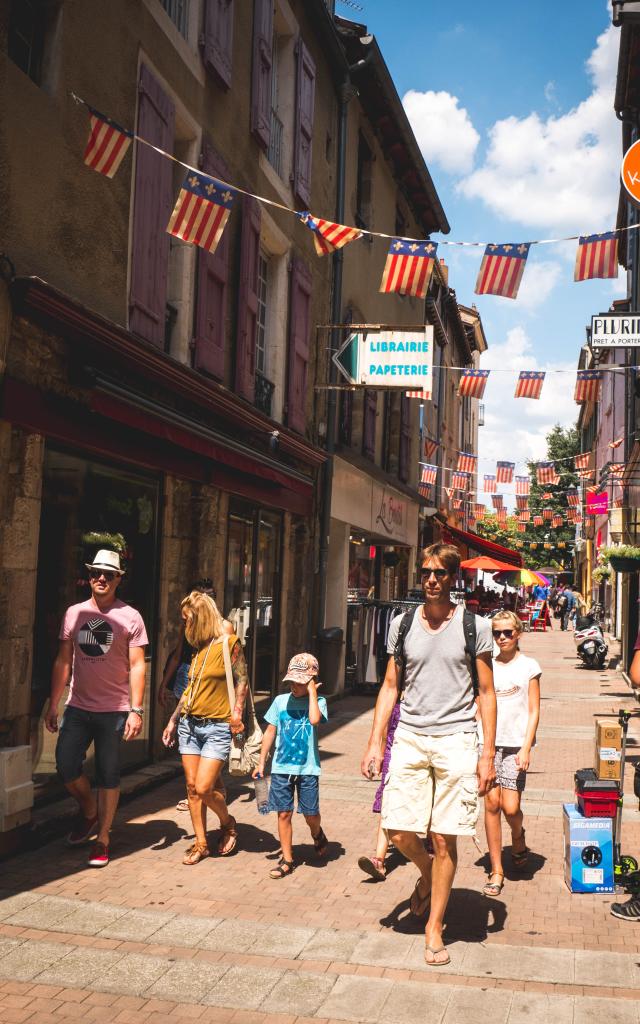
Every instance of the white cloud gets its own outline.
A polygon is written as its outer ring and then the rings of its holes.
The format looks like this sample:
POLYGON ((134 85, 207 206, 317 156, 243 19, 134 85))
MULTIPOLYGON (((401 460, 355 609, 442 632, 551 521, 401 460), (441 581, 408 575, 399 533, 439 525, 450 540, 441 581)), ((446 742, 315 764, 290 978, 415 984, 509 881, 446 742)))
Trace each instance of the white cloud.
MULTIPOLYGON (((483 358, 483 368, 496 371, 489 375, 485 398, 485 424, 479 431, 480 482, 484 473, 493 471, 489 461, 501 459, 516 462, 516 473, 526 473, 524 462, 542 459, 546 456, 546 436, 556 423, 566 426, 572 426, 577 418, 578 408, 572 399, 575 376, 575 361, 541 364, 537 359, 530 339, 522 326, 517 326, 508 331, 505 341, 491 346, 483 358), (514 398, 517 376, 522 368, 546 370, 547 374, 539 400, 514 398)), ((506 497, 514 490, 511 484, 505 487, 505 500, 511 508, 514 502, 506 497)), ((479 500, 484 500, 480 489, 479 500)))
POLYGON ((563 272, 563 267, 558 262, 546 261, 530 262, 528 260, 514 307, 533 311, 538 310, 548 298, 558 282, 563 272))
POLYGON ((523 118, 512 116, 496 122, 490 130, 488 148, 483 164, 457 186, 467 199, 480 199, 495 213, 515 222, 535 227, 586 232, 603 230, 612 225, 616 212, 620 155, 620 127, 613 111, 613 103, 619 34, 611 25, 598 39, 595 48, 586 63, 592 86, 591 94, 578 106, 561 116, 542 117, 535 111, 523 118))
POLYGON ((405 94, 402 102, 425 160, 429 164, 436 164, 447 173, 460 175, 468 173, 472 169, 474 157, 480 138, 466 109, 460 106, 458 98, 445 91, 430 91, 422 92, 411 90, 405 94))

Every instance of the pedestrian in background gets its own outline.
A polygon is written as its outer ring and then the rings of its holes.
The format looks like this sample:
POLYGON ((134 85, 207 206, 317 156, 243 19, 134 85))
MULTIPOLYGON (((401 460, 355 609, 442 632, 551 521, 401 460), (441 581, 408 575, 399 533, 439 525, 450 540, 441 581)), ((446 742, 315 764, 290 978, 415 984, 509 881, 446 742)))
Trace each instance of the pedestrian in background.
MULTIPOLYGON (((372 857, 362 856, 358 859, 358 866, 375 881, 384 881, 386 877, 386 871, 385 862, 389 847, 389 839, 380 819, 377 832, 375 853, 372 857)), ((392 748, 397 727, 400 717, 400 699, 393 708, 389 724, 385 744, 384 756, 381 769, 381 780, 375 795, 372 810, 374 814, 381 814, 382 799, 387 779, 392 748)))
POLYGON ((59 776, 79 805, 81 818, 66 839, 70 845, 79 845, 97 837, 88 865, 102 868, 109 863, 109 835, 119 800, 120 784, 120 740, 133 741, 142 729, 144 711, 145 669, 144 649, 148 642, 145 625, 138 611, 117 598, 117 590, 124 575, 118 552, 103 549, 98 551, 92 563, 87 563, 91 596, 88 600, 69 607, 66 611, 59 636, 60 645, 52 670, 50 703, 45 719, 46 728, 54 734, 58 729, 57 707, 65 688, 69 684, 69 693, 60 726, 56 749, 56 765, 59 776), (94 745, 96 796, 83 770, 83 763, 92 741, 94 745))
POLYGON ((196 839, 184 855, 183 864, 194 865, 210 855, 206 831, 208 807, 219 817, 221 828, 218 855, 227 857, 237 846, 237 822, 230 814, 219 786, 222 769, 230 753, 232 735, 243 732, 243 716, 248 684, 247 668, 241 643, 237 636, 225 633, 223 618, 210 595, 194 591, 183 600, 181 608, 185 613, 185 638, 195 651, 190 666, 188 684, 163 733, 163 743, 171 747, 177 739, 186 777, 189 809, 196 839), (235 705, 231 708, 226 675, 223 643, 228 643, 235 689, 235 705))
MULTIPOLYGON (((497 704, 495 769, 497 784, 485 794, 485 827, 491 865, 489 878, 483 889, 485 896, 500 896, 504 883, 504 872, 502 862, 502 841, 501 814, 505 816, 512 833, 511 859, 516 868, 526 867, 528 857, 520 798, 526 786, 526 774, 530 764, 531 750, 534 744, 540 715, 540 688, 541 668, 536 660, 521 653, 518 646, 523 624, 514 613, 505 611, 497 614, 492 621, 493 638, 500 652, 493 660, 493 673, 497 704)), ((479 725, 480 739, 482 743, 482 721, 479 725)))
POLYGON ((317 659, 312 654, 300 653, 291 659, 283 682, 290 684, 290 693, 277 696, 265 715, 267 726, 263 738, 258 766, 253 773, 253 777, 263 776, 269 752, 275 741, 276 749, 272 767, 268 809, 278 813, 278 832, 281 845, 281 856, 277 866, 270 871, 270 878, 281 879, 294 872, 292 819, 296 795, 298 812, 303 814, 310 830, 316 854, 321 857, 327 854, 328 841, 322 827, 319 800, 319 786, 320 766, 317 731, 321 721, 328 719, 326 699, 317 695, 319 667, 317 659))

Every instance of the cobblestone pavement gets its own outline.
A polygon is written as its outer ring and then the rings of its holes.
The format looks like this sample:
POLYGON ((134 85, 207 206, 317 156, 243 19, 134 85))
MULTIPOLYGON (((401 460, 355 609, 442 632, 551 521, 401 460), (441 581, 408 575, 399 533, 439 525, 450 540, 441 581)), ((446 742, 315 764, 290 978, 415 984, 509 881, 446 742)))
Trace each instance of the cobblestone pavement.
MULTIPOLYGON (((250 786, 231 782, 232 810, 240 823, 239 852, 229 859, 212 858, 192 868, 180 864, 190 830, 188 816, 174 809, 183 785, 173 780, 121 808, 112 839, 113 862, 103 872, 84 868, 85 851, 67 848, 61 840, 2 865, 0 901, 0 1022, 108 1021, 123 1024, 174 1020, 268 1024, 292 1024, 361 1021, 389 1024, 465 1024, 489 1014, 496 1024, 530 1021, 640 1023, 640 928, 609 916, 610 897, 569 894, 562 877, 561 803, 572 798, 573 770, 593 763, 593 718, 637 706, 616 671, 590 672, 577 667, 571 635, 557 631, 523 637, 523 649, 539 658, 543 668, 541 727, 525 800, 527 840, 532 852, 527 873, 515 874, 505 856, 507 880, 500 900, 481 896, 487 863, 470 841, 461 841, 459 868, 447 918, 446 938, 452 963, 443 969, 424 966, 422 923, 409 915, 408 899, 415 880, 414 869, 397 857, 384 884, 372 884, 357 868, 358 855, 372 852, 377 820, 369 812, 375 786, 358 776, 358 764, 371 721, 372 698, 350 698, 331 706, 331 722, 322 735, 322 813, 331 848, 328 864, 317 863, 303 820, 294 821, 298 867, 291 878, 276 882, 267 877, 278 850, 273 818, 258 815, 250 786)), ((628 773, 623 851, 640 853, 640 820, 628 773)), ((630 729, 632 758, 640 743, 640 719, 630 729)))

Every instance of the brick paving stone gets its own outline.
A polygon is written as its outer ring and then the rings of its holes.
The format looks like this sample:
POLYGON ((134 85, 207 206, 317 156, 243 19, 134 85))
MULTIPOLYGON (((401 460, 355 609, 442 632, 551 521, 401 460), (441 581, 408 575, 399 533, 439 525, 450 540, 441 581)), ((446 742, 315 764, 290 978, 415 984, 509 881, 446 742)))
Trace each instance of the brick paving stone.
POLYGON ((239 967, 231 967, 204 998, 205 1003, 242 1009, 257 1009, 283 975, 283 972, 272 969, 263 969, 239 967))
POLYGON ((154 996, 160 999, 172 1000, 176 1003, 183 1001, 193 1000, 200 1001, 224 975, 229 968, 224 965, 207 964, 200 967, 196 970, 191 962, 183 961, 171 965, 146 991, 146 996, 154 996))
POLYGON ((275 1018, 276 1014, 313 1015, 328 996, 334 986, 336 980, 335 976, 325 974, 317 975, 301 971, 294 974, 288 972, 284 974, 262 1003, 260 1009, 267 1012, 275 1018))
POLYGON ((392 982, 385 979, 373 979, 350 976, 339 976, 332 990, 326 1000, 320 1006, 319 1013, 329 1016, 335 1016, 345 1020, 358 1021, 377 1021, 393 986, 392 982))

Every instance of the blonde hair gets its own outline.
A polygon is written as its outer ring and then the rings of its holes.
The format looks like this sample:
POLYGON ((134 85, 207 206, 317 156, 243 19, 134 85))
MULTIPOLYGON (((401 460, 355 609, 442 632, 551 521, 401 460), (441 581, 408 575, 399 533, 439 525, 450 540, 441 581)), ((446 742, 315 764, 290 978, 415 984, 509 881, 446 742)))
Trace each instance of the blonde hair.
POLYGON ((522 622, 520 619, 513 611, 503 610, 495 614, 492 620, 492 624, 500 621, 502 622, 507 621, 510 625, 518 634, 522 634, 523 626, 522 622))
POLYGON ((218 639, 224 633, 224 620, 215 602, 210 595, 194 590, 181 602, 181 610, 186 613, 185 626, 185 636, 188 643, 196 649, 200 649, 212 640, 218 639))

